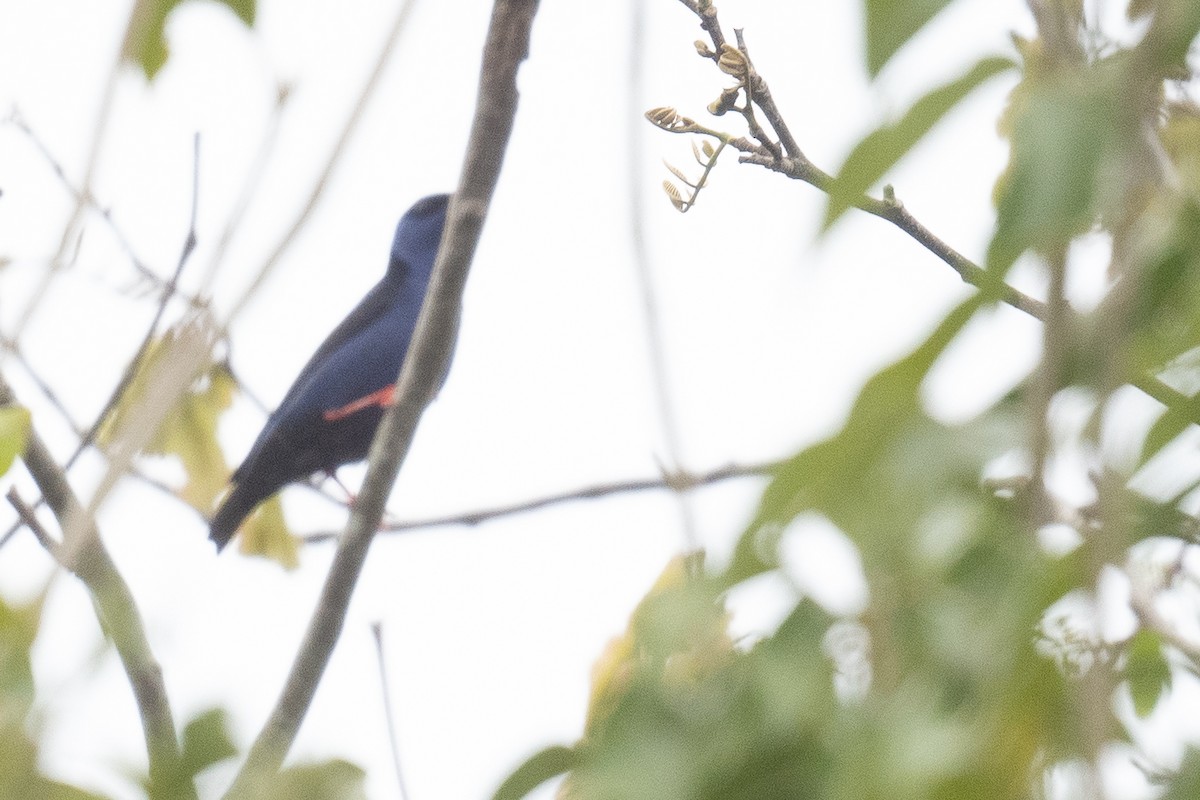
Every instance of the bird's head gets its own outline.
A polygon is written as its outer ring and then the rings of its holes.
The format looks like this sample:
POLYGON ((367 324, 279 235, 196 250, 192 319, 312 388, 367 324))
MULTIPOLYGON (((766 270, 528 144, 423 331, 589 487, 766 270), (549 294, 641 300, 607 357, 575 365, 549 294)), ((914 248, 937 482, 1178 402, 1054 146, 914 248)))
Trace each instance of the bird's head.
POLYGON ((445 222, 450 195, 444 194, 428 196, 418 201, 406 212, 398 223, 392 247, 388 271, 389 276, 401 277, 410 271, 428 275, 433 267, 445 222))

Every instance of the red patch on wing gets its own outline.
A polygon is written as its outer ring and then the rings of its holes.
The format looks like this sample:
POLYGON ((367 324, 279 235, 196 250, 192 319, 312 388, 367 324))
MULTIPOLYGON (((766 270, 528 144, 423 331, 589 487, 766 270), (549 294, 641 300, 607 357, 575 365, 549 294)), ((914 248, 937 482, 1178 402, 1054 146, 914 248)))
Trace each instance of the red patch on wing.
POLYGON ((390 384, 370 394, 355 400, 339 408, 323 411, 322 418, 328 422, 333 422, 344 418, 364 409, 375 406, 385 408, 394 402, 395 384, 390 384))

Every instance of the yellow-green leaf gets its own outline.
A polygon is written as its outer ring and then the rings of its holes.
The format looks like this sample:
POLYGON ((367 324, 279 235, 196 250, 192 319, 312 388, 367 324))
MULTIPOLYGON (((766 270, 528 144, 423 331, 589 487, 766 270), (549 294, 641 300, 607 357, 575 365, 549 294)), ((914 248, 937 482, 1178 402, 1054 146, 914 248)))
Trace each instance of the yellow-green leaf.
MULTIPOLYGON (((147 454, 179 457, 188 480, 180 492, 181 498, 199 510, 207 511, 225 485, 229 471, 217 438, 217 424, 220 416, 231 404, 236 388, 233 378, 222 365, 211 365, 182 393, 173 409, 166 414, 154 435, 146 441, 143 450, 147 454)), ((150 344, 120 401, 99 431, 97 440, 100 445, 112 445, 126 426, 134 423, 133 416, 153 390, 156 377, 163 374, 163 368, 177 351, 177 345, 190 334, 187 328, 171 330, 150 344)))
POLYGON ((361 768, 344 760, 336 759, 320 763, 295 765, 282 770, 262 796, 260 800, 367 800, 364 785, 365 774, 361 768))
POLYGON ((263 502, 240 528, 240 542, 239 551, 244 554, 264 557, 276 561, 289 570, 298 567, 301 540, 290 532, 287 526, 279 497, 277 495, 263 502))
POLYGON ((219 365, 214 367, 182 397, 175 411, 165 419, 152 445, 158 453, 179 456, 187 476, 187 482, 181 491, 181 497, 194 507, 202 510, 210 508, 214 500, 224 487, 227 478, 228 468, 217 438, 217 426, 220 416, 231 404, 236 388, 233 378, 224 367, 219 365))
MULTIPOLYGON (((148 80, 152 80, 167 60, 168 49, 164 33, 166 21, 171 12, 180 4, 182 0, 137 0, 131 14, 121 53, 122 60, 134 62, 140 66, 148 80)), ((253 26, 256 12, 256 0, 218 0, 219 4, 227 6, 247 26, 253 26)))
POLYGON ((14 406, 0 407, 0 475, 6 473, 11 466, 15 458, 24 451, 30 428, 30 414, 28 410, 22 407, 14 406))

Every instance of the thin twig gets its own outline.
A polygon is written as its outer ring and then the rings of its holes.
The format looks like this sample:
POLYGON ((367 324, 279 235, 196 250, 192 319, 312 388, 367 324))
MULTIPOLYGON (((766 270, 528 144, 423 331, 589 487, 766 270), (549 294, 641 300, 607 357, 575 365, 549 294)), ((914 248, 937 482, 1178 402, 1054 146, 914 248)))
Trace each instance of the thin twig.
MULTIPOLYGON (((712 7, 710 2, 699 3, 694 0, 679 0, 682 4, 700 18, 701 26, 709 35, 714 44, 717 55, 726 41, 716 16, 716 9, 712 7)), ((718 57, 715 53, 712 57, 715 62, 718 57)))
MULTIPOLYGON (((740 86, 746 95, 746 103, 741 107, 736 108, 744 118, 751 136, 761 146, 778 158, 783 154, 779 145, 767 134, 758 121, 754 110, 757 99, 754 93, 756 84, 765 87, 765 82, 757 75, 744 42, 743 30, 735 28, 737 47, 742 56, 741 60, 744 68, 739 76, 740 86)), ((788 155, 796 155, 790 151, 788 155)), ((718 60, 718 66, 722 61, 718 60)))
POLYGON ((163 287, 155 313, 134 356, 128 363, 121 378, 88 431, 67 461, 66 468, 71 467, 83 451, 94 442, 99 431, 118 404, 136 375, 153 343, 168 305, 175 294, 181 274, 197 244, 196 223, 198 206, 200 159, 200 136, 198 132, 194 134, 193 187, 189 226, 176 267, 170 279, 163 287))
POLYGON ((217 240, 200 281, 200 292, 206 293, 216 275, 226 253, 240 226, 247 216, 246 212, 262 182, 262 176, 271 156, 275 151, 284 107, 290 94, 288 88, 280 86, 275 105, 251 167, 246 174, 237 198, 226 220, 225 226, 217 240))
MULTIPOLYGON (((651 270, 644 225, 645 213, 642 191, 644 177, 639 160, 642 150, 641 95, 644 72, 644 0, 632 0, 631 51, 627 89, 628 106, 626 115, 630 157, 626 160, 630 214, 630 231, 635 272, 643 305, 643 320, 650 363, 655 405, 665 440, 669 469, 680 470, 682 461, 682 446, 675 401, 669 383, 666 347, 662 332, 657 296, 651 270)), ((684 539, 690 551, 699 547, 697 528, 689 498, 683 493, 677 493, 677 500, 684 539)), ((696 187, 697 195, 717 158, 713 157, 696 187)))
MULTIPOLYGON (((965 282, 992 293, 996 299, 1040 320, 1046 319, 1046 304, 1010 286, 945 243, 915 218, 893 194, 890 187, 885 187, 885 198, 877 199, 864 195, 854 200, 851 205, 872 215, 889 221, 956 271, 965 282)), ((827 193, 832 190, 835 179, 803 155, 778 157, 776 153, 743 137, 725 137, 724 141, 742 153, 739 159, 742 163, 755 164, 811 185, 827 193)), ((1184 410, 1194 422, 1200 423, 1200 396, 1190 397, 1169 386, 1156 376, 1149 374, 1131 379, 1129 383, 1169 408, 1184 410)), ((679 0, 682 4, 698 16, 718 51, 725 42, 714 8, 706 2, 703 9, 693 0, 679 0)), ((778 116, 765 81, 755 73, 756 81, 755 95, 770 103, 769 117, 778 116)), ((686 134, 691 127, 721 137, 721 133, 708 130, 694 123, 672 131, 686 134)), ((782 138, 786 126, 776 129, 782 138)), ((717 54, 708 54, 715 63, 718 58, 717 54)))
MULTIPOLYGON (((731 465, 705 473, 673 472, 657 478, 635 479, 598 484, 501 506, 437 517, 386 524, 380 528, 380 533, 400 533, 432 528, 452 526, 472 526, 502 518, 578 501, 596 499, 622 494, 658 490, 669 490, 682 495, 693 489, 737 478, 767 476, 776 470, 783 462, 764 462, 750 465, 731 465)), ((306 535, 303 541, 313 545, 339 539, 339 532, 326 531, 306 535)))
POLYGON ((18 110, 14 109, 6 121, 14 125, 35 147, 57 177, 72 199, 85 205, 104 219, 111 232, 132 263, 137 272, 149 280, 160 283, 162 279, 148 267, 135 251, 129 239, 113 217, 108 209, 100 205, 96 198, 90 191, 85 195, 83 191, 72 184, 59 160, 18 110))
POLYGON ((17 488, 13 485, 6 494, 6 498, 17 513, 21 525, 28 527, 42 547, 57 560, 61 562, 59 550, 59 543, 45 528, 37 517, 35 509, 21 498, 17 488))
MULTIPOLYGON (((735 29, 738 46, 745 56, 750 67, 746 83, 747 92, 751 102, 747 105, 758 105, 779 138, 785 152, 789 157, 798 158, 805 157, 797 142, 776 105, 766 82, 756 71, 750 58, 743 34, 742 29, 735 29)), ((715 23, 715 12, 713 18, 715 23)))
MULTIPOLYGON (((198 208, 200 141, 199 133, 195 133, 193 143, 193 190, 189 226, 177 265, 170 279, 162 287, 160 298, 154 315, 133 358, 128 362, 121 378, 87 431, 80 433, 80 441, 63 465, 63 470, 69 470, 88 447, 94 442, 99 431, 123 397, 126 390, 132 382, 153 342, 168 305, 174 296, 183 270, 197 244, 196 225, 198 208)), ((53 391, 36 373, 20 353, 15 342, 4 340, 4 347, 17 354, 23 365, 47 398, 60 412, 79 434, 79 429, 53 391)), ((19 521, 0 537, 0 546, 7 542, 21 525, 19 521)), ((39 498, 34 504, 35 510, 43 504, 44 498, 39 498)), ((158 482, 146 477, 147 481, 153 484, 158 482)))
POLYGON ((391 748, 398 789, 399 800, 406 800, 408 795, 402 767, 397 729, 395 722, 393 702, 390 690, 390 682, 388 676, 382 639, 382 624, 377 621, 370 626, 375 644, 377 660, 380 675, 381 697, 391 748))
MULTIPOLYGON (((40 283, 19 315, 11 337, 15 341, 19 341, 21 335, 48 294, 50 286, 66 263, 65 256, 72 241, 77 241, 74 233, 82 222, 83 215, 90 201, 92 184, 103 148, 114 103, 124 50, 124 44, 118 50, 107 76, 92 134, 91 143, 83 177, 72 213, 64 228, 58 249, 40 283)), ((126 36, 143 22, 145 8, 136 4, 129 14, 126 36)))
POLYGON ((400 9, 376 60, 374 67, 358 96, 356 103, 344 124, 337 140, 326 159, 325 166, 313 187, 303 207, 261 267, 258 273, 229 313, 223 328, 228 329, 229 325, 245 308, 274 270, 314 211, 369 103, 376 89, 415 4, 414 0, 405 0, 400 9))

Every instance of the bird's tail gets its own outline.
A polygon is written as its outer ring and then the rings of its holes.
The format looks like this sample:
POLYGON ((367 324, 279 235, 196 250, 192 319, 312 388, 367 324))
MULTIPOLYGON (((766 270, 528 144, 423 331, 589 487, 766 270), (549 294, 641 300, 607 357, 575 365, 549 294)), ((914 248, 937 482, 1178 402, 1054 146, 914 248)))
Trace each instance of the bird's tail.
POLYGON ((209 539, 215 543, 218 553, 227 545, 245 519, 259 502, 242 484, 235 484, 225 497, 210 523, 209 539))

